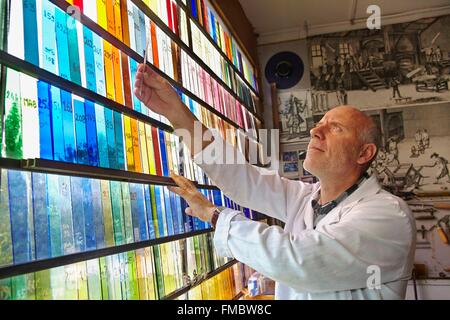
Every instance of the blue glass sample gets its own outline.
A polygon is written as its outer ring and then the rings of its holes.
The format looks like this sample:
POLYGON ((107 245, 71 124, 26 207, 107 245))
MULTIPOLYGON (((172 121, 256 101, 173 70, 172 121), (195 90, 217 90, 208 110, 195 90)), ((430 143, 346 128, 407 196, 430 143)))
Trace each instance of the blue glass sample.
POLYGON ((170 199, 169 191, 168 191, 167 187, 164 186, 162 187, 163 191, 163 195, 165 203, 165 212, 167 227, 168 236, 176 234, 174 232, 174 226, 172 210, 170 199))
POLYGON ((93 195, 91 189, 91 179, 85 178, 81 178, 82 194, 82 200, 84 216, 85 243, 86 250, 91 250, 96 249, 96 241, 94 213, 94 203, 95 199, 93 199, 93 195))
POLYGON ((213 194, 214 204, 217 206, 223 206, 222 197, 221 191, 219 190, 212 190, 213 194))
POLYGON ((52 128, 51 127, 51 112, 50 89, 50 85, 42 81, 38 81, 38 94, 39 116, 40 150, 40 158, 42 159, 53 160, 52 128))
POLYGON ((112 109, 104 108, 104 114, 106 134, 107 144, 107 148, 109 163, 109 168, 116 169, 118 169, 117 158, 115 139, 114 124, 113 113, 112 109))
POLYGON ((39 54, 37 34, 37 23, 36 0, 23 0, 22 4, 23 10, 24 49, 25 56, 25 60, 39 67, 39 54))
POLYGON ((251 219, 251 217, 250 210, 247 208, 243 208, 242 211, 247 218, 251 219))
POLYGON ((96 83, 96 78, 95 61, 94 52, 93 35, 92 31, 85 26, 83 26, 84 42, 85 65, 86 81, 87 89, 91 90, 96 92, 97 88, 96 83))
POLYGON ((60 207, 61 217, 62 242, 63 246, 63 253, 66 254, 75 253, 75 245, 73 225, 72 216, 72 203, 71 199, 70 176, 58 176, 59 186, 60 207))
POLYGON ((64 133, 65 155, 65 161, 67 162, 76 163, 76 156, 75 133, 75 129, 73 112, 72 101, 72 94, 62 89, 61 90, 61 101, 63 112, 63 129, 64 133))
POLYGON ((164 131, 158 128, 157 128, 159 136, 159 142, 160 148, 161 158, 163 173, 164 176, 169 176, 169 172, 167 160, 166 144, 165 142, 164 131))
POLYGON ((50 230, 51 257, 62 255, 63 252, 62 247, 62 236, 61 223, 60 206, 59 185, 58 176, 50 174, 46 176, 47 180, 48 213, 50 230))
POLYGON ((99 166, 99 159, 97 139, 96 119, 95 114, 95 107, 93 102, 86 99, 84 105, 85 109, 86 129, 87 145, 88 157, 89 165, 94 166, 99 166))
POLYGON ((46 174, 33 172, 32 175, 33 211, 35 230, 36 256, 37 259, 45 259, 51 257, 50 232, 49 219, 47 209, 48 202, 47 201, 47 193, 46 174))
POLYGON ((42 34, 46 36, 42 36, 42 48, 41 52, 42 56, 42 65, 41 67, 50 72, 56 74, 56 66, 57 62, 56 51, 56 35, 54 7, 48 0, 42 0, 42 34))
POLYGON ((81 86, 82 85, 81 80, 80 62, 79 58, 78 37, 76 25, 76 22, 73 17, 66 15, 68 25, 72 26, 68 28, 68 32, 69 54, 69 60, 71 80, 75 83, 81 86))
POLYGON ((191 0, 191 7, 192 15, 194 19, 198 20, 197 1, 195 0, 191 0))
POLYGON ((147 221, 145 204, 144 189, 143 185, 141 184, 136 184, 137 205, 138 211, 139 226, 140 240, 148 240, 149 238, 148 234, 147 221))
POLYGON ((101 248, 105 247, 105 238, 103 224, 104 226, 103 219, 103 213, 101 199, 101 192, 100 181, 95 179, 91 179, 91 197, 89 198, 92 203, 94 218, 93 218, 95 230, 95 236, 96 244, 97 248, 101 248))
POLYGON ((85 107, 84 102, 76 99, 73 100, 74 108, 75 123, 76 141, 76 145, 77 163, 82 164, 89 165, 88 152, 88 146, 87 141, 86 126, 85 107))
POLYGON ((170 200, 171 212, 172 221, 173 225, 173 230, 174 234, 178 234, 182 232, 180 232, 180 227, 178 218, 178 214, 175 201, 176 201, 174 193, 168 191, 168 195, 170 200))
POLYGON ((167 234, 165 219, 165 211, 163 197, 163 193, 162 186, 154 186, 155 194, 155 198, 157 214, 158 225, 159 237, 163 237, 168 235, 167 234))
POLYGON ((131 88, 133 95, 132 93, 133 99, 133 109, 139 112, 141 112, 142 108, 140 100, 134 95, 134 84, 138 66, 136 61, 130 57, 129 59, 130 69, 131 80, 132 88, 131 88))
POLYGON ((63 113, 61 101, 61 96, 60 89, 53 86, 50 87, 51 97, 51 102, 52 110, 51 108, 52 128, 53 152, 53 159, 57 161, 65 161, 65 148, 63 126, 63 113))
POLYGON ((209 27, 209 33, 211 37, 212 38, 214 39, 213 29, 212 14, 212 13, 209 7, 207 7, 207 15, 209 27))
POLYGON ((55 8, 56 28, 56 40, 57 48, 58 64, 59 74, 63 79, 71 80, 70 74, 69 53, 68 33, 67 22, 66 17, 67 17, 66 13, 59 9, 60 8, 55 8))
POLYGON ((228 197, 224 195, 224 202, 225 202, 224 206, 228 207, 229 209, 231 205, 230 206, 229 198, 228 197))
POLYGON ((96 120, 97 136, 99 157, 99 161, 100 167, 109 168, 110 166, 108 154, 108 148, 106 131, 105 122, 105 118, 104 107, 97 104, 95 104, 95 114, 96 120))
POLYGON ((182 198, 180 196, 180 204, 183 215, 184 227, 185 232, 189 232, 194 231, 193 222, 193 217, 186 214, 185 211, 185 210, 188 206, 187 202, 182 198))
POLYGON ((14 263, 23 263, 31 260, 35 257, 32 256, 31 239, 34 235, 29 233, 32 228, 29 224, 28 217, 28 212, 27 191, 26 172, 12 170, 8 170, 8 186, 10 209, 12 239, 14 263))
POLYGON ((125 170, 125 162, 124 143, 123 122, 122 115, 118 112, 114 111, 113 115, 114 119, 115 144, 116 149, 117 161, 117 169, 124 170, 125 170))
POLYGON ((73 231, 75 251, 78 252, 85 251, 86 247, 85 238, 85 219, 83 199, 83 187, 82 178, 78 177, 70 177, 71 196, 72 206, 73 231))
POLYGON ((212 31, 213 35, 214 42, 218 43, 217 36, 216 25, 215 18, 213 12, 210 12, 211 22, 212 31))
POLYGON ((184 212, 181 206, 181 198, 179 195, 175 194, 174 195, 175 199, 175 203, 176 217, 178 220, 178 224, 179 228, 178 233, 180 234, 185 232, 185 226, 183 217, 184 213, 184 212))

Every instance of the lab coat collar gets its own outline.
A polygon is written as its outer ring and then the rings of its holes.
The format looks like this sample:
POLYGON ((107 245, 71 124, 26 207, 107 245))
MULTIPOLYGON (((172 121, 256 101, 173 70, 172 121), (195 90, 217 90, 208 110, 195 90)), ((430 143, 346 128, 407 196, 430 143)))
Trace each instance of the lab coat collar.
MULTIPOLYGON (((345 199, 332 210, 319 222, 318 226, 323 224, 327 224, 339 221, 341 216, 340 213, 347 209, 349 209, 355 205, 365 197, 373 195, 379 192, 381 188, 375 175, 371 175, 368 179, 361 184, 359 188, 354 191, 350 196, 345 199)), ((312 199, 317 199, 320 191, 320 183, 318 183, 317 188, 311 195, 307 204, 308 208, 304 217, 304 222, 307 229, 313 229, 313 225, 314 215, 311 203, 312 199)))

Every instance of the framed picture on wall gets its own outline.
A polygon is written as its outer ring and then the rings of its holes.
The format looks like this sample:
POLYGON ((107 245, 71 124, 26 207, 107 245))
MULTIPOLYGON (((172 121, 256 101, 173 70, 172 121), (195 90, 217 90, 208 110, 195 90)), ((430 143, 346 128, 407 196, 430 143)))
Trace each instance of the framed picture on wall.
POLYGON ((298 155, 297 151, 291 151, 287 152, 283 152, 283 161, 290 161, 288 162, 298 161, 298 155))
POLYGON ((312 125, 311 97, 310 90, 287 90, 285 91, 280 91, 278 95, 278 107, 281 131, 280 138, 280 142, 285 143, 299 142, 305 138, 309 138, 309 131, 312 125))
POLYGON ((298 164, 295 160, 294 162, 284 162, 283 167, 283 171, 286 173, 298 173, 298 164))
POLYGON ((307 37, 310 60, 310 76, 312 88, 311 97, 311 106, 313 115, 321 115, 337 105, 353 105, 366 110, 372 110, 376 108, 391 108, 407 106, 426 105, 431 103, 442 104, 450 102, 449 82, 450 78, 450 50, 448 38, 450 31, 450 14, 431 19, 423 19, 391 25, 384 25, 378 30, 361 29, 307 37))

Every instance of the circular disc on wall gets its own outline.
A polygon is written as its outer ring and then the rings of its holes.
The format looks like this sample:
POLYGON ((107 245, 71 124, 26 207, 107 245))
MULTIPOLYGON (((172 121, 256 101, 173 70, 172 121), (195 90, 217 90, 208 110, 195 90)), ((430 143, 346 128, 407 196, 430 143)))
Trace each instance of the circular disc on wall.
POLYGON ((277 89, 288 89, 296 85, 301 79, 303 75, 304 71, 304 65, 302 59, 296 54, 292 52, 288 51, 283 51, 285 52, 280 52, 272 56, 267 63, 265 69, 265 77, 269 83, 276 83, 277 89))

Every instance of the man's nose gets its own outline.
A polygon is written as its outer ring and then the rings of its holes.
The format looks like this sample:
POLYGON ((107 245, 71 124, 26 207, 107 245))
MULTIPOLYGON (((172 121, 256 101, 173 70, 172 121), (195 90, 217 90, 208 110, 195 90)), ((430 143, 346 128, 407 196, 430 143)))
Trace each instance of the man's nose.
POLYGON ((323 129, 324 131, 323 125, 319 124, 310 130, 310 134, 311 138, 319 138, 317 139, 322 140, 324 138, 323 129))

